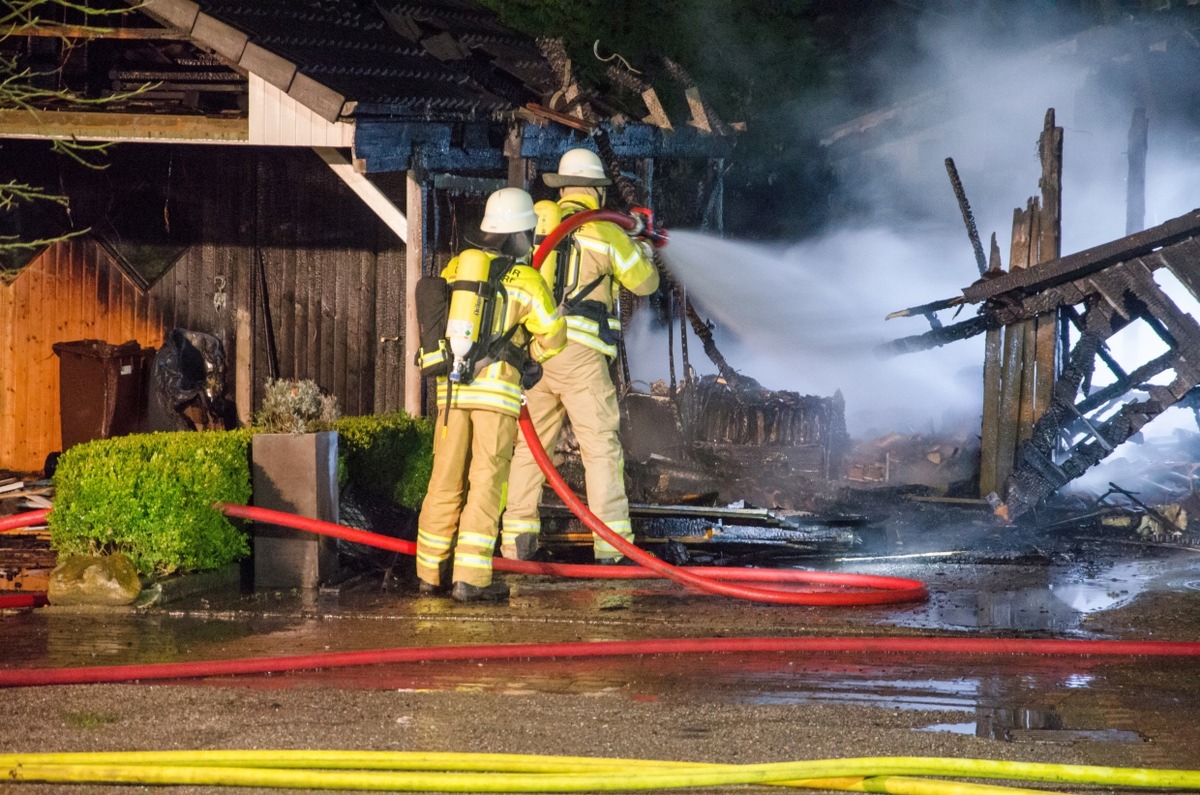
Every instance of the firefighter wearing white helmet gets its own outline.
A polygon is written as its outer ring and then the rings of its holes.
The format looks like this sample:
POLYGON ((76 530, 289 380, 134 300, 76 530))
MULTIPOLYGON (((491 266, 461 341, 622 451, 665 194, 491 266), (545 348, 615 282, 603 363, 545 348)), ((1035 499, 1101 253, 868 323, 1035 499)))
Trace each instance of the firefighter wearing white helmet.
MULTIPOLYGON (((625 488, 623 451, 619 437, 619 407, 608 364, 616 355, 621 326, 614 314, 614 303, 622 286, 636 295, 648 295, 658 288, 659 276, 647 242, 636 240, 617 224, 603 221, 585 223, 570 235, 567 253, 557 263, 560 307, 569 307, 566 316, 568 342, 565 350, 545 365, 542 379, 526 393, 526 405, 539 438, 549 452, 557 446, 565 416, 569 418, 584 463, 587 505, 607 526, 632 543, 633 537, 625 488)), ((538 510, 544 479, 522 435, 518 434, 503 519, 501 552, 505 557, 527 559, 536 553, 541 525, 538 510)), ((542 175, 545 185, 559 189, 559 199, 552 211, 564 218, 580 211, 600 209, 605 199, 605 187, 611 184, 598 155, 581 147, 562 154, 556 172, 542 175)), ((597 563, 618 563, 624 559, 613 546, 594 535, 593 552, 597 563)), ((543 276, 551 277, 543 265, 543 276)))
POLYGON ((543 362, 563 350, 566 343, 565 324, 541 275, 527 264, 536 219, 530 195, 519 188, 504 188, 489 196, 480 229, 484 233, 477 248, 467 249, 448 263, 441 275, 452 287, 446 334, 453 354, 466 353, 466 348, 455 350, 455 322, 477 325, 472 344, 482 346, 486 356, 472 358, 473 370, 454 384, 446 374, 437 378, 438 417, 434 435, 432 476, 418 517, 417 570, 422 595, 448 592, 456 601, 501 600, 508 596, 508 585, 493 580, 491 563, 520 411, 522 373, 529 360, 543 362), (458 318, 455 303, 461 295, 474 298, 458 302, 458 318))

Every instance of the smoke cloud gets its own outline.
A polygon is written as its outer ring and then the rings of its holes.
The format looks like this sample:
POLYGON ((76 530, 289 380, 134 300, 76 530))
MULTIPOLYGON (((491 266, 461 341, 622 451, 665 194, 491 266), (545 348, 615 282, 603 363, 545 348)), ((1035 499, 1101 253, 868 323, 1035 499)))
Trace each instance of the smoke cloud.
MULTIPOLYGON (((717 341, 732 366, 770 388, 825 395, 842 390, 851 434, 941 429, 951 422, 978 422, 982 387, 982 341, 979 337, 918 354, 881 361, 873 350, 880 343, 929 329, 921 316, 883 321, 888 312, 954 296, 978 276, 974 254, 946 173, 944 158, 953 157, 973 210, 985 251, 993 231, 1007 269, 1013 210, 1038 194, 1041 172, 1036 143, 1049 107, 1064 130, 1063 254, 1083 249, 1126 235, 1127 140, 1134 108, 1146 108, 1150 123, 1145 227, 1200 207, 1200 161, 1191 113, 1195 99, 1183 98, 1192 82, 1172 79, 1177 74, 1196 74, 1196 46, 1164 16, 1090 30, 1051 41, 980 37, 976 17, 930 17, 902 47, 881 42, 865 68, 881 105, 840 107, 836 98, 817 98, 795 113, 797 134, 818 134, 838 174, 841 194, 829 198, 835 206, 853 208, 835 228, 803 241, 740 241, 676 229, 663 256, 704 317, 712 320, 717 341), (802 126, 812 118, 858 119, 857 124, 811 131, 802 126)), ((663 338, 635 329, 630 340, 630 361, 636 379, 664 378, 663 338)), ((716 370, 693 343, 690 362, 702 373, 716 370)), ((974 309, 968 306, 957 319, 941 312, 943 322, 965 319, 974 309)))

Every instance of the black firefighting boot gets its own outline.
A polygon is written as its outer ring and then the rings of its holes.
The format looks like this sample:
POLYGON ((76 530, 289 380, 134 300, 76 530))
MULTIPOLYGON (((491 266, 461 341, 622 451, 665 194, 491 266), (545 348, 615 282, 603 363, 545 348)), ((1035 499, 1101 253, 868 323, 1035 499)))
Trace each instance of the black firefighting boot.
POLYGON ((540 549, 539 538, 539 533, 530 532, 518 534, 512 537, 512 543, 501 543, 501 554, 504 558, 524 561, 533 560, 540 549))
POLYGON ((451 557, 439 565, 439 575, 437 583, 433 583, 422 580, 419 581, 418 591, 421 596, 433 596, 444 595, 449 592, 451 587, 450 583, 452 570, 453 561, 451 557))
POLYGON ((504 582, 494 580, 490 585, 480 587, 463 582, 455 582, 450 593, 452 598, 456 601, 465 603, 483 601, 502 601, 507 600, 510 594, 509 586, 504 582))

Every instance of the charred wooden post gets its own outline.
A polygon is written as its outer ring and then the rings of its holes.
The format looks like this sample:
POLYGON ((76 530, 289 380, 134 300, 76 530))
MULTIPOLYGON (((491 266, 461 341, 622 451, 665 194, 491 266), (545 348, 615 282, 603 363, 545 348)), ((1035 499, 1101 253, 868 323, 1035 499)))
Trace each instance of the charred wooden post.
MULTIPOLYGON (((999 431, 1000 411, 1000 391, 991 387, 999 383, 1002 333, 1000 328, 989 328, 985 335, 984 385, 981 428, 980 494, 989 494, 997 491, 1003 480, 998 477, 996 456, 982 454, 983 449, 994 450, 999 431)), ((990 258, 987 273, 996 274, 1001 272, 1000 252, 996 235, 993 231, 990 242, 990 258)))
POLYGON ((976 224, 956 167, 952 158, 947 157, 944 162, 961 212, 976 259, 980 277, 986 273, 987 266, 976 224))
MULTIPOLYGON (((981 446, 980 493, 984 496, 994 493, 1013 470, 1019 446, 1031 438, 1035 422, 1047 411, 1056 373, 1059 317, 1055 308, 1043 315, 1028 318, 999 330, 990 331, 985 345, 984 388, 985 399, 981 446)), ((1025 210, 1015 209, 1010 258, 1010 274, 1034 268, 1060 257, 1062 128, 1055 126, 1054 109, 1049 109, 1046 115, 1043 131, 1039 139, 1039 154, 1042 162, 1041 197, 1029 199, 1025 210)))
MULTIPOLYGON (((1061 192, 1063 129, 1055 125, 1054 109, 1049 109, 1046 114, 1043 132, 1039 140, 1039 154, 1042 165, 1041 191, 1042 209, 1039 219, 1038 264, 1058 259, 1061 255, 1061 192)), ((1057 332, 1059 321, 1057 312, 1051 312, 1035 319, 1036 328, 1035 377, 1033 419, 1040 417, 1049 405, 1050 396, 1057 373, 1057 332)))
POLYGON ((1128 137, 1127 217, 1126 224, 1126 234, 1132 234, 1144 229, 1145 213, 1145 184, 1148 141, 1148 121, 1145 107, 1139 107, 1134 110, 1128 137))

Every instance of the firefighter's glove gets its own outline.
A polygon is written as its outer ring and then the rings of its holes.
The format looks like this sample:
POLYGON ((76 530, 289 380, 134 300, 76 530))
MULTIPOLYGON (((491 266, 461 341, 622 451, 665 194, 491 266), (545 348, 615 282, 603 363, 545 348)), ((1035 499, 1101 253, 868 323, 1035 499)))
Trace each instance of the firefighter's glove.
POLYGON ((543 365, 531 359, 529 359, 523 364, 521 372, 521 385, 523 390, 528 390, 532 388, 541 380, 543 373, 543 365))

